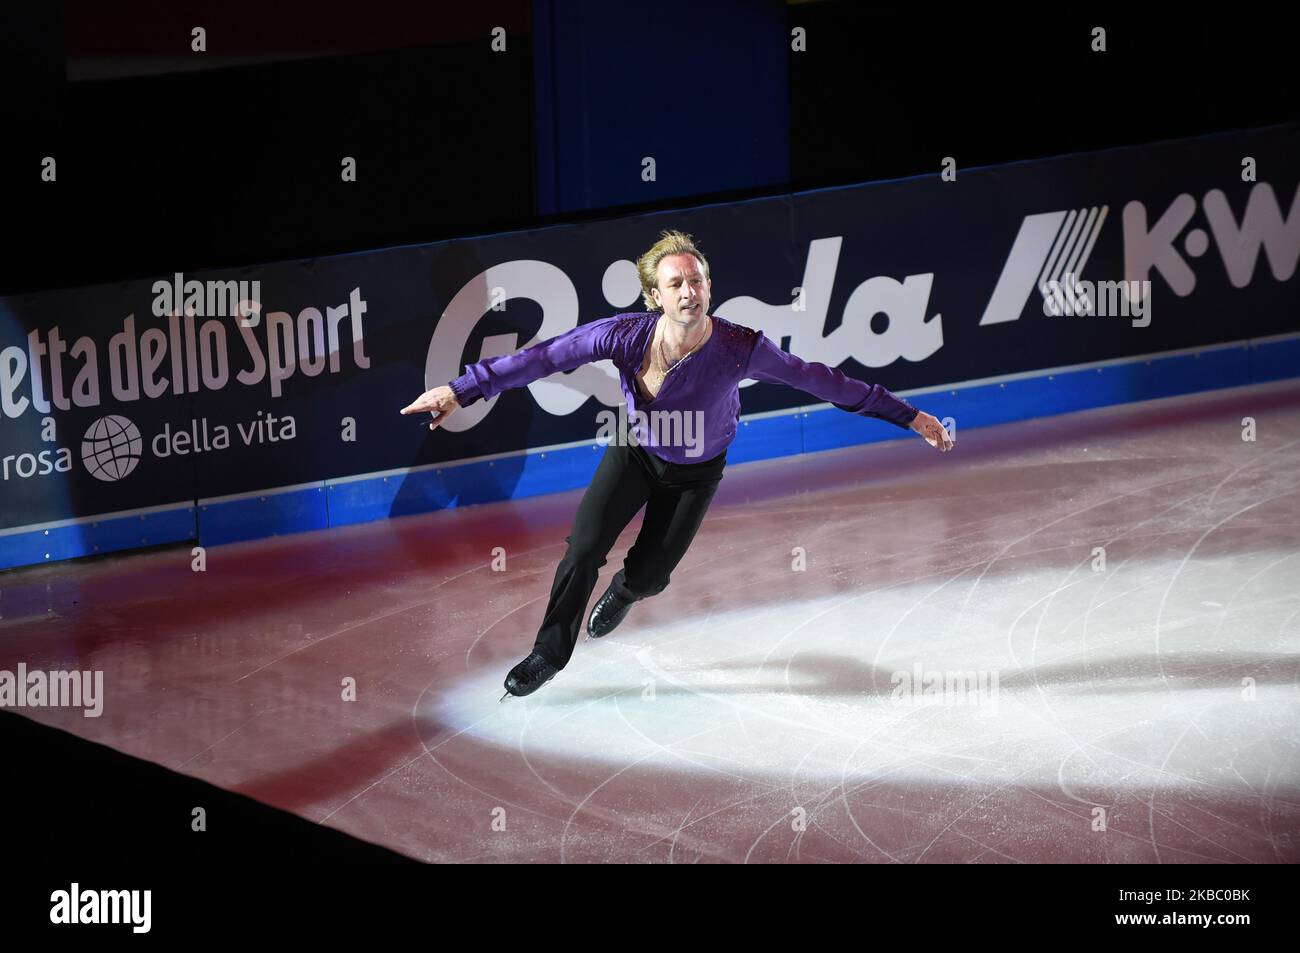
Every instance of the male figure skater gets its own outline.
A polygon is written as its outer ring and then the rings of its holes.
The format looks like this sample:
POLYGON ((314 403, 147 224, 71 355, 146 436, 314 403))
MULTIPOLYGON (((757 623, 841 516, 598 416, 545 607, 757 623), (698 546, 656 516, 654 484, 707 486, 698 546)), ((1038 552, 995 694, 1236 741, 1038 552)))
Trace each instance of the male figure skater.
POLYGON ((430 389, 400 412, 406 414, 431 411, 433 430, 458 408, 586 363, 609 358, 618 369, 630 419, 639 423, 608 446, 581 501, 565 555, 557 567, 549 602, 532 652, 508 673, 504 689, 517 697, 533 693, 567 665, 576 644, 587 602, 615 540, 644 505, 643 525, 621 568, 586 620, 589 636, 599 638, 615 629, 634 602, 662 592, 698 530, 723 474, 727 448, 734 439, 740 411, 738 384, 745 379, 782 383, 801 389, 848 412, 882 419, 916 432, 942 452, 954 445, 942 423, 878 385, 868 385, 822 363, 809 363, 781 350, 764 333, 709 315, 711 280, 707 260, 688 234, 666 230, 637 263, 647 312, 620 314, 584 325, 514 354, 483 359, 447 385, 430 389), (655 413, 703 420, 703 451, 655 440, 667 427, 645 426, 655 413))

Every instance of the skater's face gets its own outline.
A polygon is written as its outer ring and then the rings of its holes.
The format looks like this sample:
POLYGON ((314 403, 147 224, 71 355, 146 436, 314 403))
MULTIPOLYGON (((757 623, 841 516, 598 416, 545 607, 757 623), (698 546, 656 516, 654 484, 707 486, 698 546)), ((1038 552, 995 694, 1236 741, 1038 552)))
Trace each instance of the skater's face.
POLYGON ((652 290, 655 300, 669 319, 690 323, 707 315, 710 301, 711 280, 706 277, 697 258, 690 253, 666 257, 660 261, 657 271, 658 287, 652 290))

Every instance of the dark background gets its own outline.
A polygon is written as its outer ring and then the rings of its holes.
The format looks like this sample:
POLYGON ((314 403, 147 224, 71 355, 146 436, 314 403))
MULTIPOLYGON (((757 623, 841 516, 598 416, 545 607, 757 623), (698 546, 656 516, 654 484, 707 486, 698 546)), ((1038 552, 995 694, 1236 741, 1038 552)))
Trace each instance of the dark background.
POLYGON ((269 4, 67 0, 5 5, 1 33, 0 195, 5 235, 0 295, 359 250, 939 171, 945 155, 968 167, 1264 125, 1296 119, 1294 71, 1279 8, 1203 3, 1085 4, 1063 9, 761 0, 670 1, 646 6, 578 0, 478 0, 473 4, 269 4), (640 180, 640 156, 662 157, 656 183, 640 180), (206 54, 189 51, 192 24, 208 29, 206 54), (357 158, 358 182, 340 181, 340 158, 357 158), (1107 53, 1089 50, 1093 26, 1107 28, 1107 53), (41 182, 41 158, 56 157, 58 182, 41 182), (790 29, 807 29, 807 51, 790 52, 790 29), (507 30, 506 53, 489 48, 495 26, 507 30))

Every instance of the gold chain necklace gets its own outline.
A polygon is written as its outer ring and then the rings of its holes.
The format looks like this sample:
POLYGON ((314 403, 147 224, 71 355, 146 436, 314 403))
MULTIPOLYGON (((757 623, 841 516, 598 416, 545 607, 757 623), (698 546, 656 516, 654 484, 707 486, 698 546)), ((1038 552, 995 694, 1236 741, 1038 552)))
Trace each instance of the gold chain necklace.
POLYGON ((703 343, 709 332, 707 327, 701 339, 687 354, 669 366, 664 349, 664 339, 660 339, 657 355, 652 351, 652 357, 657 356, 659 360, 659 367, 654 367, 657 378, 656 393, 669 372, 693 354, 703 343), (666 368, 661 371, 660 367, 666 368))

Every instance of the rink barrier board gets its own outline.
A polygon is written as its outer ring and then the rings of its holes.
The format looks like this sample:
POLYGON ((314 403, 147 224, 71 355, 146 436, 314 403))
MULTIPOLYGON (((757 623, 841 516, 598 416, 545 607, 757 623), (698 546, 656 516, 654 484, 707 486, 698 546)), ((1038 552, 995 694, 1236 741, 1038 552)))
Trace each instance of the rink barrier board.
POLYGON ((70 520, 0 536, 0 569, 39 564, 199 539, 196 505, 184 502, 171 508, 158 508, 151 512, 126 515, 108 514, 104 516, 70 520))

